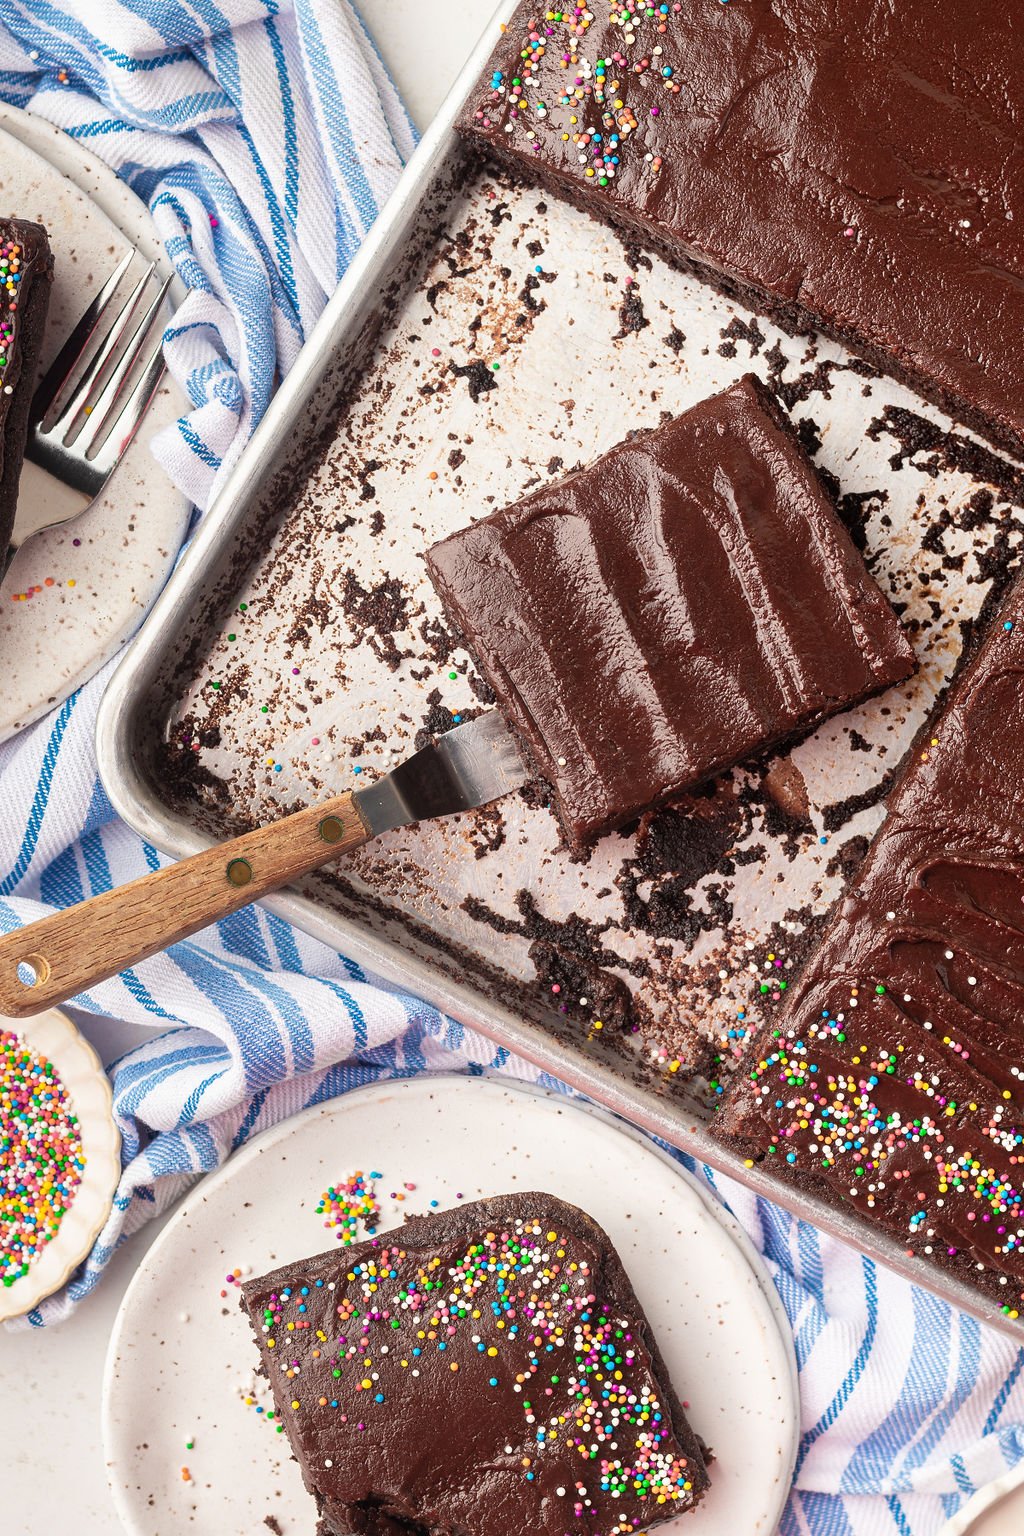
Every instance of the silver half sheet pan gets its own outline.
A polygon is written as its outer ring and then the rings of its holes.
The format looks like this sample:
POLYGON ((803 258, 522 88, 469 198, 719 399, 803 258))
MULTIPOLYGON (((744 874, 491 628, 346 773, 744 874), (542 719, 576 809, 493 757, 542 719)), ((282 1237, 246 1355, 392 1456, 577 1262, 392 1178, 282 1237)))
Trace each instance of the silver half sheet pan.
POLYGON ((529 796, 465 817, 396 833, 267 904, 390 984, 409 989, 616 1111, 1019 1339, 1024 1332, 986 1296, 915 1259, 860 1217, 784 1185, 713 1140, 707 1129, 719 1087, 742 1065, 746 1037, 775 1008, 878 824, 890 779, 953 671, 976 618, 1004 587, 1024 530, 1024 475, 913 395, 829 342, 786 335, 566 205, 470 162, 450 126, 487 53, 483 42, 423 144, 108 690, 98 725, 99 771, 119 815, 161 849, 178 857, 381 771, 413 749, 418 734, 486 704, 471 663, 446 630, 421 557, 428 544, 754 370, 775 383, 881 584, 904 613, 922 666, 914 681, 830 722, 786 753, 731 775, 680 808, 602 841, 584 863, 569 857, 550 811, 529 796), (625 1029, 597 1019, 594 998, 632 1010, 625 1029))

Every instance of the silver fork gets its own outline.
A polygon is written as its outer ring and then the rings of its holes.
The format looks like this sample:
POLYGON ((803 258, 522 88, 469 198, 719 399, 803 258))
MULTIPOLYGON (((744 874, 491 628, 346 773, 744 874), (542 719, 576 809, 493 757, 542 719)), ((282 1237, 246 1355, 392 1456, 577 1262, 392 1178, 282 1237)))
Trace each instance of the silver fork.
POLYGON ((41 529, 58 526, 80 515, 100 494, 127 449, 159 385, 165 369, 161 345, 162 326, 156 327, 173 279, 169 276, 147 303, 146 298, 157 272, 152 262, 122 298, 122 285, 138 252, 132 248, 96 294, 38 386, 32 403, 26 459, 67 488, 58 498, 47 496, 39 476, 34 476, 30 494, 21 496, 12 541, 12 550, 41 529))

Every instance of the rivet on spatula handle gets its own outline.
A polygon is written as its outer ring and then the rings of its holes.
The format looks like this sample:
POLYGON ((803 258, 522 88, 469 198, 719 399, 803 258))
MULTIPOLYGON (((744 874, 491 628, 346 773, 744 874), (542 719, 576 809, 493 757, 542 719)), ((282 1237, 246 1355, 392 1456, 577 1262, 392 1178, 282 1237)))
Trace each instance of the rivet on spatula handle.
POLYGON ((0 1014, 14 1018, 27 1017, 71 998, 365 842, 370 835, 351 793, 302 811, 0 938, 0 1014))

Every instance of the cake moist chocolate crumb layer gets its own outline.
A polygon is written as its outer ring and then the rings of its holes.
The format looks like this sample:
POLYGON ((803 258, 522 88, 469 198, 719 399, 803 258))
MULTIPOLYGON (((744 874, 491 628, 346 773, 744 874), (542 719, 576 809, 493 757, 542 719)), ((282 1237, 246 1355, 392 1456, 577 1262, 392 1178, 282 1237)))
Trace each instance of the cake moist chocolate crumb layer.
POLYGON ((727 292, 789 326, 824 329, 1010 451, 1024 455, 1024 354, 1012 339, 1024 333, 1024 181, 1020 174, 1024 105, 1017 83, 1024 68, 1024 32, 1015 6, 993 7, 984 0, 818 0, 748 0, 652 5, 635 0, 554 10, 528 2, 518 7, 460 118, 459 130, 524 176, 621 225, 727 292))
POLYGON ((1018 584, 980 651, 954 688, 947 707, 920 737, 855 886, 842 901, 783 1018, 755 1042, 749 1080, 738 1081, 716 1128, 782 1175, 846 1201, 904 1241, 909 1251, 981 1285, 1017 1317, 1024 1297, 1024 585, 1018 584))
POLYGON ((867 571, 798 442, 767 388, 751 375, 648 435, 621 445, 591 466, 449 537, 427 553, 435 588, 541 775, 550 783, 560 819, 572 843, 579 847, 724 769, 911 675, 914 658, 894 613, 867 571))
POLYGON ((254 1328, 279 1414, 321 1518, 322 1536, 441 1532, 475 1536, 629 1536, 692 1508, 710 1485, 701 1444, 690 1428, 642 1309, 607 1234, 586 1214, 548 1194, 517 1193, 410 1220, 402 1228, 357 1246, 293 1264, 244 1284, 242 1302, 254 1328))
POLYGON ((15 520, 20 475, 26 446, 29 414, 43 340, 53 277, 53 260, 45 230, 38 224, 18 219, 0 219, 0 573, 3 566, 15 520))

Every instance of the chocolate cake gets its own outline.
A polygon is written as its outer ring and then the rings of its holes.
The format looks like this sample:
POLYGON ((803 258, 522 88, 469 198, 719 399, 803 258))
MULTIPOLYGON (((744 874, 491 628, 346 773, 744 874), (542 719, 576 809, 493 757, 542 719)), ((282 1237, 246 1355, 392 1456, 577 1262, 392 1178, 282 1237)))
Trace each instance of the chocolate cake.
POLYGON ((909 676, 913 655, 890 606, 866 570, 805 454, 767 388, 751 376, 648 435, 621 445, 591 466, 451 536, 427 552, 428 568, 451 622, 460 631, 538 771, 551 786, 558 815, 572 844, 580 846, 736 763, 909 676))
POLYGON ((545 1531, 554 1536, 627 1536, 693 1508, 709 1485, 701 1444, 690 1428, 642 1309, 606 1233, 584 1213, 547 1194, 525 1193, 491 1199, 408 1221, 404 1227, 342 1252, 334 1251, 245 1283, 241 1300, 255 1331, 281 1419, 321 1517, 320 1536, 458 1531, 463 1536, 507 1536, 545 1531))
POLYGON ((1024 1292, 1024 819, 1024 587, 1019 582, 982 648, 955 687, 947 706, 919 740, 856 883, 839 907, 782 1019, 755 1041, 749 1080, 739 1082, 715 1128, 787 1178, 850 1204, 906 1243, 907 1250, 982 1286, 1017 1317, 1024 1292))
POLYGON ((832 335, 1010 451, 1024 456, 1024 356, 1012 340, 1024 333, 1024 181, 1019 174, 1024 105, 1017 83, 1024 71, 1024 33, 1014 7, 992 7, 981 0, 821 0, 733 0, 730 4, 621 0, 609 7, 519 5, 459 120, 459 131, 518 173, 611 221, 787 328, 814 327, 832 335))
POLYGON ((25 452, 30 408, 39 364, 53 278, 53 260, 45 230, 39 224, 17 219, 0 219, 0 573, 4 567, 17 507, 19 480, 25 452))

